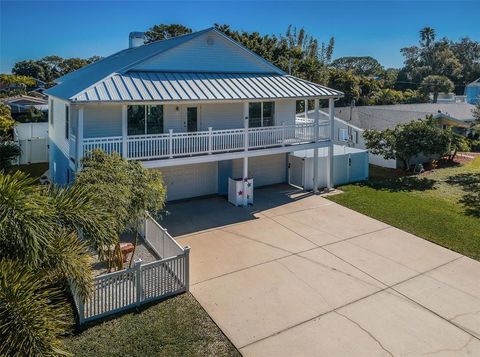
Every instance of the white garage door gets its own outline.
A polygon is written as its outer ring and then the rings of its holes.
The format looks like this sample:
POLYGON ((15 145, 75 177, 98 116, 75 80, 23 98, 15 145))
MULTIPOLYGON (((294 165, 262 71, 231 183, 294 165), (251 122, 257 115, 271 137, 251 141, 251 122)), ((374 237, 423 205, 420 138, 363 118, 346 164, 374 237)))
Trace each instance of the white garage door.
MULTIPOLYGON (((281 183, 285 183, 287 181, 286 174, 286 154, 275 154, 277 155, 272 155, 253 157, 249 158, 248 162, 249 168, 249 177, 254 178, 254 187, 258 187, 263 186, 281 183)), ((234 177, 242 177, 243 165, 243 159, 235 160, 234 161, 233 167, 234 177)))
POLYGON ((218 193, 217 182, 217 162, 212 163, 208 163, 189 165, 184 165, 159 169, 162 173, 167 187, 167 200, 171 201, 181 199, 218 193))

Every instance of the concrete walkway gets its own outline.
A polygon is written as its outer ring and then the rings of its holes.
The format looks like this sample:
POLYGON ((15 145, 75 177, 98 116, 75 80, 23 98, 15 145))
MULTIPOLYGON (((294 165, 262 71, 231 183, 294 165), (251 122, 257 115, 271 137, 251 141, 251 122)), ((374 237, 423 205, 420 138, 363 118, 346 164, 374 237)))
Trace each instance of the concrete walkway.
POLYGON ((177 238, 181 245, 191 245, 191 292, 244 356, 416 356, 421 355, 458 356, 463 355, 480 356, 480 263, 331 202, 319 196, 294 194, 285 186, 255 191, 255 206, 247 209, 232 207, 222 197, 174 204, 167 207, 171 213, 163 223, 177 238))

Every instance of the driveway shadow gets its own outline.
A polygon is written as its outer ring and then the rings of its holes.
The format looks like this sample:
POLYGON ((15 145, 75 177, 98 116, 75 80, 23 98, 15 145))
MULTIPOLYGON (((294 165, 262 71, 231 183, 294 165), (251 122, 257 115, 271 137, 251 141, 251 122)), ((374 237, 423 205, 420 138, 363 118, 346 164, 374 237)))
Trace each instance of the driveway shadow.
POLYGON ((287 185, 280 184, 268 187, 255 189, 254 194, 254 205, 246 207, 237 207, 228 202, 227 197, 216 196, 192 199, 168 203, 166 208, 169 214, 163 216, 159 222, 163 226, 168 229, 169 233, 176 237, 204 230, 232 224, 257 219, 256 214, 269 209, 277 207, 296 201, 301 200, 312 195, 312 192, 305 192, 287 185))
POLYGON ((465 193, 460 200, 460 202, 465 208, 466 213, 472 216, 480 217, 480 174, 470 173, 461 173, 463 174, 454 175, 449 177, 446 182, 452 185, 460 186, 465 193))

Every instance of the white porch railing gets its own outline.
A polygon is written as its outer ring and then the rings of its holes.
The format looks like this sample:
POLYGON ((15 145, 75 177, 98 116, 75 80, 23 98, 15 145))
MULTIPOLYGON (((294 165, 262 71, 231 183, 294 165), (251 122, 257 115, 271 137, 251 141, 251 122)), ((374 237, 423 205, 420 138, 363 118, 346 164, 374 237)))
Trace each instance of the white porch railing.
POLYGON ((83 138, 83 157, 88 156, 88 153, 95 149, 101 149, 105 152, 111 154, 115 152, 122 155, 122 136, 116 136, 114 137, 88 138, 83 138))
MULTIPOLYGON (((140 160, 170 158, 198 155, 204 155, 234 151, 240 151, 245 149, 245 129, 212 130, 210 127, 207 131, 188 132, 174 133, 172 129, 166 134, 127 136, 126 141, 126 158, 140 160)), ((248 150, 280 146, 295 145, 315 142, 315 123, 297 123, 296 124, 255 128, 248 128, 248 150)), ((121 136, 114 137, 92 138, 84 139, 84 156, 94 149, 99 148, 108 153, 116 152, 122 155, 123 140, 121 136)), ((320 121, 319 127, 318 141, 325 141, 330 139, 329 121, 320 121)))

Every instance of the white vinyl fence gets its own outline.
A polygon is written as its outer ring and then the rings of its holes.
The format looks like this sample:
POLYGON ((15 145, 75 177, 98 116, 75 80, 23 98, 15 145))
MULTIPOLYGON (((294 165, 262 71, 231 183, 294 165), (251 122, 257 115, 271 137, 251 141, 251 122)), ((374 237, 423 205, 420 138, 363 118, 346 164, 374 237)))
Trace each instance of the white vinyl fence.
POLYGON ((94 287, 91 297, 85 301, 81 300, 76 293, 73 286, 71 287, 79 318, 80 324, 120 312, 133 307, 181 293, 189 290, 189 247, 182 248, 148 213, 144 225, 141 231, 147 244, 159 255, 162 259, 144 265, 140 259, 136 259, 133 267, 119 271, 98 276, 94 280, 94 287))
POLYGON ((18 159, 18 164, 22 165, 35 163, 48 162, 48 123, 16 123, 14 129, 14 141, 17 142, 20 147, 21 153, 18 159))

